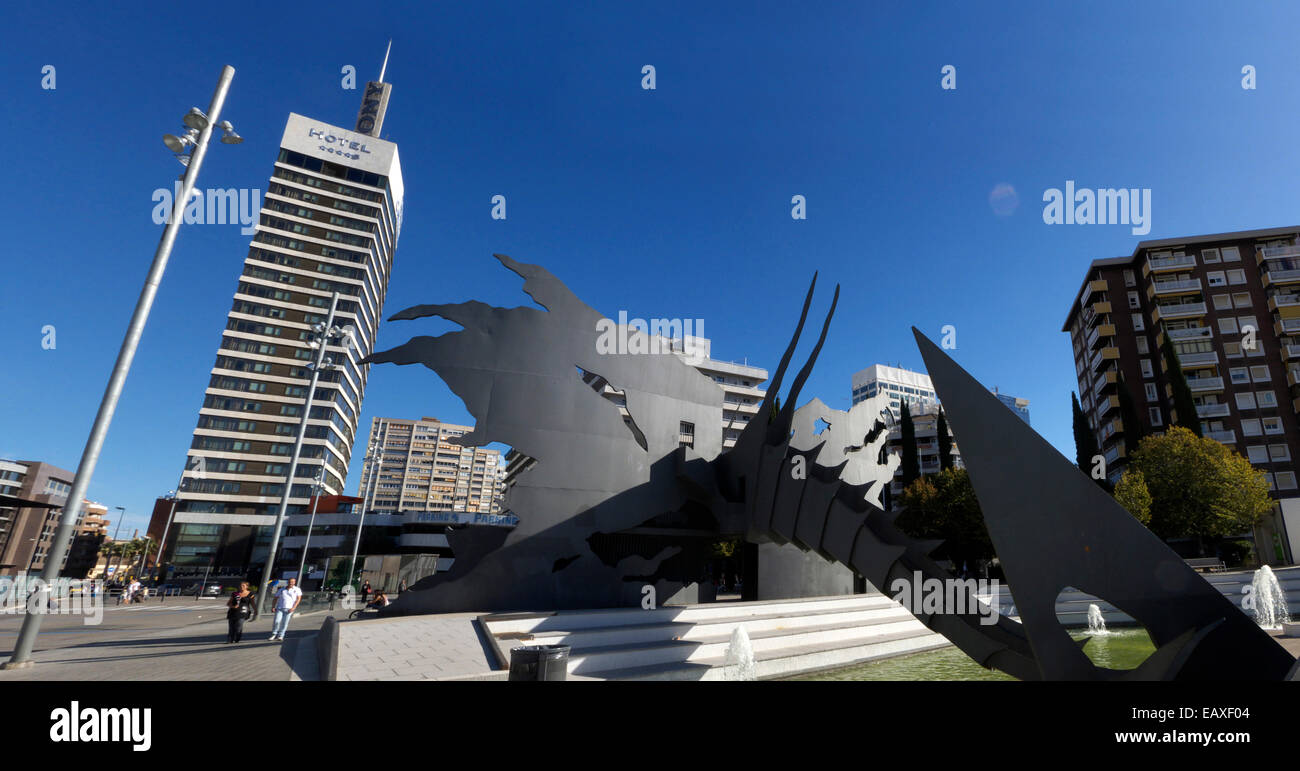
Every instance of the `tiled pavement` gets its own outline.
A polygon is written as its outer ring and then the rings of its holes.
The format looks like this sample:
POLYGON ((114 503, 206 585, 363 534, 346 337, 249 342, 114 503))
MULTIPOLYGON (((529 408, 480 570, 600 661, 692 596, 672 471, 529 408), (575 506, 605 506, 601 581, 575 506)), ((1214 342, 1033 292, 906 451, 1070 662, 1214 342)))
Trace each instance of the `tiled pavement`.
POLYGON ((493 658, 474 625, 475 612, 347 622, 339 624, 338 680, 436 680, 488 674, 493 668, 493 658))
MULTIPOLYGON (((202 602, 107 608, 101 626, 84 626, 77 617, 51 616, 45 620, 33 657, 33 668, 0 671, 0 682, 36 680, 80 681, 119 680, 264 680, 277 681, 318 679, 314 638, 328 611, 294 615, 285 643, 268 641, 272 617, 267 613, 247 625, 241 644, 224 645, 227 627, 222 606, 202 602)), ((22 619, 16 616, 0 616, 0 661, 8 660, 22 619)))

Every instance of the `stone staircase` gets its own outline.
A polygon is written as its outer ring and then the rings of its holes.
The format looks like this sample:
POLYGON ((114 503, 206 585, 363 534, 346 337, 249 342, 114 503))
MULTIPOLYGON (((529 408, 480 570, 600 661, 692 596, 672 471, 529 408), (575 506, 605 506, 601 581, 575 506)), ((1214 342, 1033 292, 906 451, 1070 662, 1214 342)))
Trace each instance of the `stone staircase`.
POLYGON ((709 680, 726 679, 725 659, 733 630, 743 626, 753 646, 757 678, 765 679, 842 666, 947 646, 945 638, 930 631, 900 605, 880 593, 761 602, 730 602, 664 607, 652 610, 634 608, 546 613, 493 614, 478 619, 497 651, 502 667, 508 667, 509 649, 523 645, 570 645, 569 674, 609 680, 709 680))

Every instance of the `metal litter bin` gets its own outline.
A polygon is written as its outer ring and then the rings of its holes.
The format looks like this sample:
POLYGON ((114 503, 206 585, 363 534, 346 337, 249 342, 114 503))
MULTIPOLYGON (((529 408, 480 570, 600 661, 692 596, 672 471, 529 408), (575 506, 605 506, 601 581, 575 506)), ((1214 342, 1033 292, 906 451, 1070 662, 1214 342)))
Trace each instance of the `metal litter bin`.
POLYGON ((566 681, 567 665, 571 646, 563 645, 519 646, 511 650, 509 681, 566 681))

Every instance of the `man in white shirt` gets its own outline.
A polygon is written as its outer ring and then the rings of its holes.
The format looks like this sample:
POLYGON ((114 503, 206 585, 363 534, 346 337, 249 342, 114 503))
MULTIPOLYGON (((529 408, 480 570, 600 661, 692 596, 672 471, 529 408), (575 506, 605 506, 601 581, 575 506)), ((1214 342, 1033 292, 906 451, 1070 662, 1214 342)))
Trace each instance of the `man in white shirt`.
POLYGON ((290 577, 286 586, 277 593, 276 598, 272 635, 269 639, 273 641, 282 641, 291 617, 301 601, 303 592, 296 584, 296 579, 290 577))
POLYGON ((135 597, 140 590, 142 585, 138 580, 133 579, 129 585, 126 594, 126 600, 128 604, 135 599, 135 597))

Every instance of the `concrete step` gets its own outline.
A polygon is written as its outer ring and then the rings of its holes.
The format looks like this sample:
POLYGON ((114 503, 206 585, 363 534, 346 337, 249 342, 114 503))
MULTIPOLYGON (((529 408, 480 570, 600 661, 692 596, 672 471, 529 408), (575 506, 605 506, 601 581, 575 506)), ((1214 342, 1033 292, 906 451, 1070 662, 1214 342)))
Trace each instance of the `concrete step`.
POLYGON ((486 619, 493 633, 498 635, 535 633, 543 631, 575 631, 581 629, 660 623, 699 623, 715 618, 730 618, 747 615, 798 614, 814 613, 825 610, 880 609, 896 605, 891 599, 881 594, 864 594, 832 597, 762 602, 729 602, 682 606, 665 606, 651 610, 628 608, 538 613, 493 614, 486 619))

